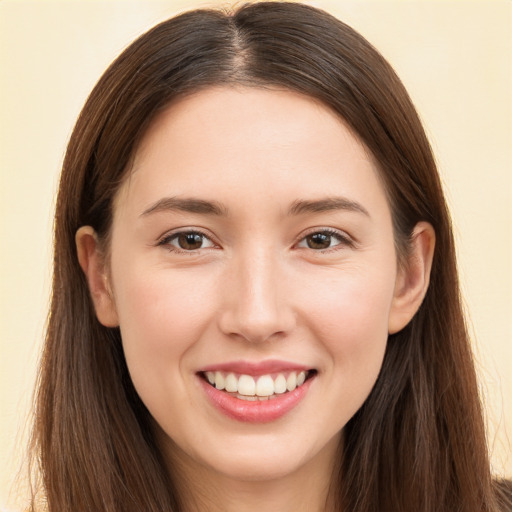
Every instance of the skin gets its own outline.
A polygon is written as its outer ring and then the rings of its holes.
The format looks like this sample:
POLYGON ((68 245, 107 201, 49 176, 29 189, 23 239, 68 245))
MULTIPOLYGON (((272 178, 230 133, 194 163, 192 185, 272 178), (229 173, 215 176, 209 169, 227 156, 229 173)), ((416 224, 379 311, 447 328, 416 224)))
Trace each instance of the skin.
POLYGON ((373 158, 342 121, 326 107, 305 96, 288 91, 220 87, 206 90, 176 101, 155 119, 137 150, 133 168, 116 197, 110 247, 106 256, 100 251, 93 229, 85 226, 77 234, 78 258, 87 276, 98 319, 106 326, 120 326, 127 363, 136 389, 155 420, 157 434, 186 510, 267 511, 330 510, 328 483, 335 466, 344 426, 367 398, 379 373, 389 333, 403 329, 419 307, 427 288, 435 237, 430 225, 420 222, 414 231, 408 266, 398 268, 389 206, 373 158), (286 360, 317 370, 304 399, 281 419, 266 423, 248 423, 231 419, 213 407, 202 390, 197 372, 205 366, 230 361, 263 361, 271 359, 286 360), (196 199, 217 204, 221 214, 185 211, 171 207, 163 198, 196 199), (335 197, 345 200, 334 209, 289 211, 298 202, 324 201, 335 197), (181 249, 176 232, 201 232, 198 249, 181 249), (311 245, 313 232, 325 234, 328 248, 311 245))

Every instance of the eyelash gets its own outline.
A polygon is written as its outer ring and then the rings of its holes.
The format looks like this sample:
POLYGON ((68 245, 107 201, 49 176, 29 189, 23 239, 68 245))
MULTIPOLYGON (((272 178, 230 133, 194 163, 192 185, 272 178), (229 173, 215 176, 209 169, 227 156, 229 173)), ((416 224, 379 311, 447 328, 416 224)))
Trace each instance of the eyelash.
POLYGON ((315 252, 320 253, 327 253, 338 250, 342 247, 346 247, 353 248, 355 245, 354 241, 349 237, 346 233, 329 228, 317 228, 312 230, 308 233, 302 236, 295 245, 299 247, 299 244, 303 242, 307 243, 307 238, 316 235, 322 235, 337 239, 338 243, 331 247, 328 247, 324 249, 314 249, 310 247, 300 247, 302 248, 309 249, 315 252))
MULTIPOLYGON (((317 228, 302 236, 294 245, 296 248, 307 249, 317 253, 327 253, 338 250, 342 246, 351 248, 355 246, 354 242, 349 236, 342 232, 327 228, 317 228), (314 235, 323 235, 328 237, 337 239, 338 243, 333 246, 322 249, 314 249, 307 246, 301 247, 300 244, 303 243, 307 244, 307 239, 314 235)), ((171 252, 183 254, 193 255, 202 249, 208 249, 218 247, 216 243, 206 234, 198 230, 190 229, 192 230, 184 230, 167 235, 160 239, 156 245, 163 246, 171 252), (183 235, 188 236, 193 235, 202 237, 202 241, 206 240, 210 242, 211 246, 207 247, 203 247, 187 250, 170 244, 183 235)))
POLYGON ((171 252, 176 252, 176 253, 192 255, 197 254, 197 251, 201 249, 211 248, 215 248, 217 245, 211 238, 204 233, 198 230, 190 229, 192 230, 184 230, 167 235, 160 239, 157 244, 159 246, 163 246, 171 252), (191 249, 189 250, 178 247, 171 245, 171 242, 178 239, 179 237, 184 235, 193 235, 200 236, 204 242, 204 240, 208 240, 212 245, 209 247, 201 247, 197 249, 191 249))

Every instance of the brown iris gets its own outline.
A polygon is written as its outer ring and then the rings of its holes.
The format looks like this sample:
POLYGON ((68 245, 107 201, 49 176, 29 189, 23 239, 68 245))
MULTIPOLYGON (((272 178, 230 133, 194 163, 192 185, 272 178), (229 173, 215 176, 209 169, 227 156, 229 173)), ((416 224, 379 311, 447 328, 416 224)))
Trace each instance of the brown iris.
POLYGON ((331 243, 331 235, 327 233, 315 233, 306 237, 306 241, 308 248, 315 249, 326 249, 330 247, 331 243))
POLYGON ((186 233, 181 233, 176 237, 179 247, 184 250, 193 250, 200 249, 203 243, 203 235, 197 233, 190 232, 186 233))

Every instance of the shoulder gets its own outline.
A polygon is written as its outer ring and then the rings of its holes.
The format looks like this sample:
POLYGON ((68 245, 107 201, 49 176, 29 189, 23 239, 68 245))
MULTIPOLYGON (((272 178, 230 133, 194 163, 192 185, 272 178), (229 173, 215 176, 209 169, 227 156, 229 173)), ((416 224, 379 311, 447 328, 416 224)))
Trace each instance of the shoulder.
POLYGON ((498 506, 499 512, 512 512, 512 480, 500 479, 495 481, 495 489, 496 499, 498 506))

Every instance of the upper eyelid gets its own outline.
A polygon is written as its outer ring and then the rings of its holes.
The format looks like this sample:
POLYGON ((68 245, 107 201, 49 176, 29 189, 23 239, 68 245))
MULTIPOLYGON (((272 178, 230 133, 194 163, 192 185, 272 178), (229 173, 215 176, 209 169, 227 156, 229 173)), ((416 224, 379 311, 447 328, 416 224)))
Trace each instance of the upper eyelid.
POLYGON ((332 235, 338 235, 340 239, 345 240, 355 245, 357 241, 354 237, 347 232, 339 229, 325 226, 311 228, 300 234, 296 239, 294 245, 298 244, 301 241, 308 236, 318 233, 328 233, 332 235))
POLYGON ((180 227, 166 232, 157 238, 156 244, 159 245, 183 233, 196 233, 202 235, 213 243, 218 245, 218 243, 213 235, 212 235, 201 228, 195 227, 180 227))
POLYGON ((155 245, 157 247, 163 248, 171 252, 179 255, 198 256, 205 253, 201 251, 216 249, 220 248, 219 244, 210 236, 206 234, 201 230, 197 229, 184 229, 180 228, 177 230, 169 232, 159 237, 155 245), (211 243, 211 246, 188 250, 178 247, 171 243, 176 240, 179 235, 184 233, 187 234, 193 233, 201 235, 211 243))

